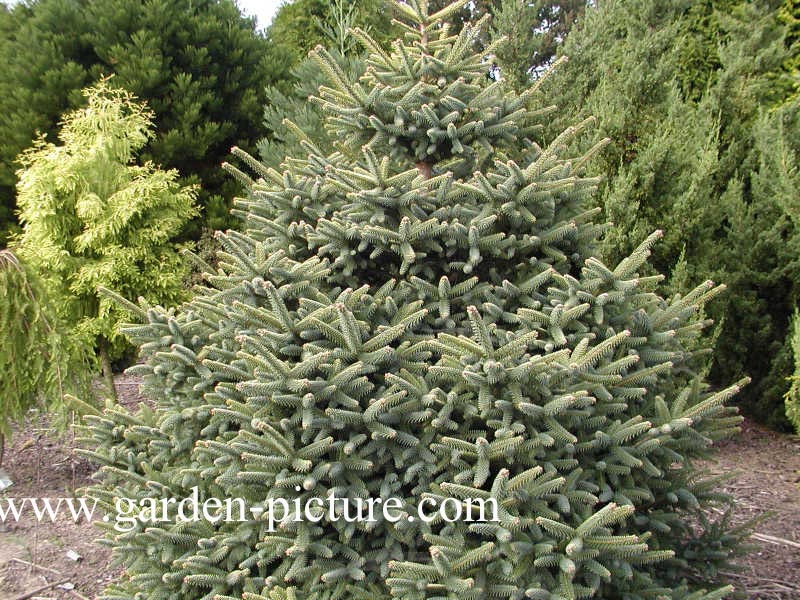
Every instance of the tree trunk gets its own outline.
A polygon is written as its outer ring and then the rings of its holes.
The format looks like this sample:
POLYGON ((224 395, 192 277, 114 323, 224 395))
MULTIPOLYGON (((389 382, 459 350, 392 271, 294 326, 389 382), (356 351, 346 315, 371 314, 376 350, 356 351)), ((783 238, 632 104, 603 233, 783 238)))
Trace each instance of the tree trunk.
POLYGON ((415 164, 415 166, 425 179, 430 179, 432 176, 432 163, 425 161, 420 161, 415 164))
POLYGON ((101 366, 103 378, 111 398, 116 402, 117 400, 117 396, 111 364, 108 352, 108 341, 102 338, 99 345, 98 354, 101 366))
POLYGON ((0 435, 0 467, 2 467, 3 458, 4 456, 5 436, 1 432, 0 435))

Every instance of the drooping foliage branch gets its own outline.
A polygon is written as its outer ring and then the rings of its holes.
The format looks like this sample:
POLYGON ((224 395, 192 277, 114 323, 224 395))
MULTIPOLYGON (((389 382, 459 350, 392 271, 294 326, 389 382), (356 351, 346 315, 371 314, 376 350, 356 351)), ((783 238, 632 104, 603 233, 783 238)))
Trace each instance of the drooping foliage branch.
POLYGON ((87 349, 76 345, 63 328, 46 287, 31 269, 25 266, 10 249, 0 250, 0 337, 3 341, 0 351, 0 371, 4 375, 0 379, 0 465, 3 459, 5 440, 11 435, 11 425, 22 419, 29 409, 37 406, 52 409, 62 406, 67 393, 85 395, 89 388, 88 383, 91 361, 87 349))

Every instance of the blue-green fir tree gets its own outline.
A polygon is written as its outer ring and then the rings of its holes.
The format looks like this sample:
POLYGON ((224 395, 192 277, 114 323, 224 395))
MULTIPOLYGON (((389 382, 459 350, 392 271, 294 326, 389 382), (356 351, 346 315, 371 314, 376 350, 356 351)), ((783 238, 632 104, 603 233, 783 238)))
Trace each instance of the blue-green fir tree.
POLYGON ((136 368, 155 403, 131 413, 117 406, 87 419, 85 453, 102 465, 93 492, 112 513, 116 497, 144 503, 191 496, 195 487, 200 500, 242 498, 258 510, 283 498, 290 507, 288 514, 265 513, 235 521, 177 520, 175 504, 167 504, 169 520, 138 523, 121 533, 112 521, 102 525, 126 575, 106 592, 107 599, 227 600, 664 598, 706 600, 725 597, 731 588, 702 584, 730 559, 744 533, 706 515, 715 503, 727 512, 727 498, 695 466, 717 439, 735 432, 739 417, 724 404, 741 386, 712 391, 694 369, 702 349, 700 307, 721 289, 708 281, 684 296, 665 298, 658 294, 661 277, 638 274, 661 233, 655 232, 618 265, 606 265, 592 255, 603 227, 590 203, 598 181, 582 172, 592 153, 575 157, 566 148, 592 121, 575 124, 546 145, 537 132, 551 112, 535 86, 519 95, 486 77, 487 65, 471 49, 486 19, 452 33, 445 21, 469 0, 430 13, 424 0, 395 4, 406 34, 387 52, 358 29, 354 33, 371 52, 362 77, 352 81, 321 48, 314 56, 331 81, 315 97, 327 115, 325 126, 338 145, 326 154, 305 138, 303 153, 272 169, 240 153, 248 169, 259 174, 236 210, 246 227, 220 234, 219 262, 193 300, 175 310, 141 306, 141 322, 125 329, 146 362, 136 368), (342 501, 333 513, 296 514, 293 507, 333 496, 344 499, 398 498, 400 519, 347 520, 342 501), (471 500, 497 503, 497 520, 412 520, 421 501, 455 505, 471 500))

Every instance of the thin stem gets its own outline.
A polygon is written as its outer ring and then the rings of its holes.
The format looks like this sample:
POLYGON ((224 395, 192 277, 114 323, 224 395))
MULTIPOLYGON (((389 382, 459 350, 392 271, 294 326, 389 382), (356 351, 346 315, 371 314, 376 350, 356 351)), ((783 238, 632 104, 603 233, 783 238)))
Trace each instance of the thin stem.
POLYGON ((102 338, 99 343, 98 354, 101 365, 102 372, 105 383, 109 393, 114 401, 117 402, 117 396, 112 368, 108 350, 108 341, 104 338, 102 338))

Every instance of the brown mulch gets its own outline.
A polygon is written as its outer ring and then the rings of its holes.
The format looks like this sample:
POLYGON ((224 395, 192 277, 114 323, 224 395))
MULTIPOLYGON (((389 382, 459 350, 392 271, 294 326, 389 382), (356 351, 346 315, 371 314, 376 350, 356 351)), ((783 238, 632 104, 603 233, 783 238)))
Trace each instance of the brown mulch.
MULTIPOLYGON (((800 437, 775 433, 746 420, 741 436, 719 444, 720 454, 706 466, 715 473, 736 473, 725 487, 737 500, 736 519, 741 522, 769 511, 773 516, 757 525, 755 539, 756 550, 740 561, 741 570, 727 575, 743 598, 766 600, 800 599, 800 437)), ((0 600, 14 600, 49 584, 67 580, 73 589, 52 587, 34 596, 55 600, 92 600, 121 573, 119 568, 109 568, 110 550, 94 542, 100 533, 88 522, 72 523, 69 519, 38 523, 30 516, 16 523, 0 524, 0 600), (79 561, 71 560, 66 554, 72 550, 82 557, 79 561)), ((52 431, 45 416, 33 415, 19 428, 5 454, 4 470, 12 475, 14 486, 0 494, 0 498, 47 497, 54 498, 74 496, 75 491, 89 483, 94 466, 73 454, 74 440, 72 434, 52 431)), ((120 402, 131 408, 141 401, 136 378, 121 375, 117 379, 120 402)))
POLYGON ((751 543, 756 546, 756 550, 739 560, 740 571, 728 574, 730 581, 746 598, 765 600, 800 600, 800 437, 776 433, 750 421, 744 421, 741 436, 719 443, 719 454, 706 466, 718 473, 733 473, 734 477, 723 486, 736 500, 735 521, 742 522, 769 513, 769 517, 757 524, 751 543))

